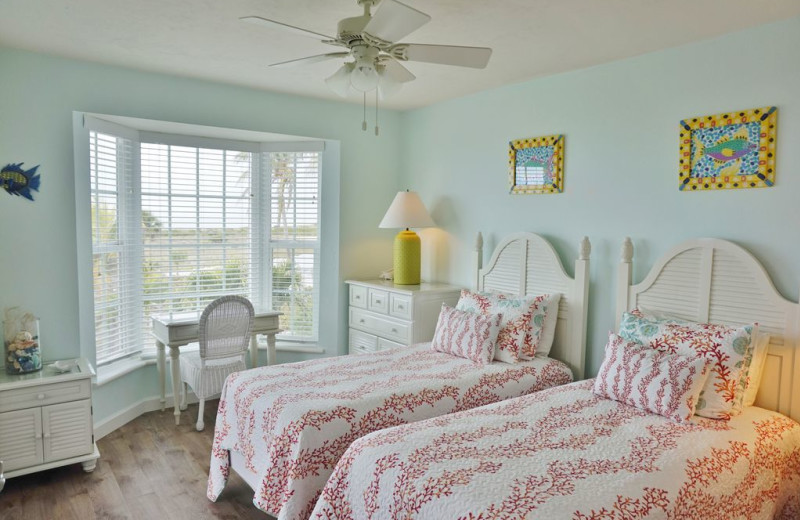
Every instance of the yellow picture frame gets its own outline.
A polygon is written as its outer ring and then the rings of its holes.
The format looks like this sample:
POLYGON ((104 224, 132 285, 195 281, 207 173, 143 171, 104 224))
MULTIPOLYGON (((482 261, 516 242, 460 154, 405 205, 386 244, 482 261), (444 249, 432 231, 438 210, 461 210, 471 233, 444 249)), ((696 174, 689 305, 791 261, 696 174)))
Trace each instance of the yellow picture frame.
POLYGON ((777 108, 772 106, 692 118, 680 121, 679 190, 686 191, 772 187, 775 182, 776 137, 777 131, 777 108))
POLYGON ((509 174, 510 194, 532 194, 559 193, 563 192, 564 176, 564 144, 565 138, 562 134, 530 138, 526 138, 510 141, 508 154, 509 174))

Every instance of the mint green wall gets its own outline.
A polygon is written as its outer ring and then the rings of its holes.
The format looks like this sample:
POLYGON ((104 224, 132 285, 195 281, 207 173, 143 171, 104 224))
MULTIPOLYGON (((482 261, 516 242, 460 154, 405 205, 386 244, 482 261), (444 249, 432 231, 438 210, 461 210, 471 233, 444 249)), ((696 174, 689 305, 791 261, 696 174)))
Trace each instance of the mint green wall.
MULTIPOLYGON (((338 269, 331 271, 340 278, 336 293, 323 297, 320 338, 328 356, 345 350, 346 328, 344 278, 371 275, 391 262, 391 237, 376 228, 398 187, 399 115, 391 110, 381 114, 381 137, 361 131, 361 107, 357 105, 296 97, 25 52, 0 48, 0 163, 25 161, 25 167, 40 164, 42 187, 34 203, 0 192, 0 308, 18 304, 34 310, 41 318, 41 335, 45 360, 79 356, 78 307, 72 125, 72 111, 99 113, 339 140, 341 147, 340 195, 333 202, 340 206, 338 269)), ((96 389, 96 421, 157 392, 153 367, 147 367, 96 389)), ((323 203, 323 214, 337 215, 339 208, 323 203)), ((300 359, 305 356, 279 353, 280 361, 300 359)))
POLYGON ((580 238, 587 234, 593 243, 587 365, 589 375, 599 368, 607 332, 614 327, 616 264, 623 237, 631 235, 635 248, 635 281, 640 281, 655 259, 677 242, 702 235, 730 239, 750 249, 764 264, 783 295, 797 301, 800 274, 800 17, 707 41, 600 66, 496 89, 402 114, 403 158, 401 185, 418 191, 442 231, 423 234, 424 278, 470 284, 471 252, 477 230, 486 237, 485 260, 501 237, 512 231, 535 231, 554 242, 571 274, 580 238), (678 121, 687 117, 770 105, 779 106, 777 184, 769 189, 682 193, 677 190, 678 121), (566 134, 565 193, 556 195, 508 195, 507 148, 510 139, 559 133, 566 134))

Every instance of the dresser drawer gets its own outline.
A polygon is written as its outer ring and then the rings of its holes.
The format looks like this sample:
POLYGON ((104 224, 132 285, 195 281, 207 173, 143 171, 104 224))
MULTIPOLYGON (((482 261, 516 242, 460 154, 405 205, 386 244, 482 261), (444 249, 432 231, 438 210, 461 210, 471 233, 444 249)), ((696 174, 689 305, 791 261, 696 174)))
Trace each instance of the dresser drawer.
POLYGON ((406 323, 386 317, 381 316, 355 308, 350 308, 350 326, 402 344, 408 344, 410 335, 410 325, 406 323))
POLYGON ((367 307, 367 288, 363 286, 357 285, 350 285, 350 293, 349 304, 356 307, 365 308, 367 307))
POLYGON ((376 336, 351 328, 349 331, 349 353, 362 353, 375 352, 378 348, 378 339, 376 336))
POLYGON ((369 293, 368 304, 368 309, 372 311, 384 314, 388 314, 389 304, 389 293, 385 291, 370 288, 368 292, 369 293))
POLYGON ((412 319, 412 301, 409 295, 395 293, 391 293, 390 298, 389 315, 403 319, 412 319))
POLYGON ((0 392, 0 412, 36 407, 90 398, 90 379, 80 380, 19 388, 7 390, 0 392))
POLYGON ((385 350, 399 348, 403 348, 407 346, 407 345, 388 340, 384 338, 377 338, 377 346, 378 350, 385 350))

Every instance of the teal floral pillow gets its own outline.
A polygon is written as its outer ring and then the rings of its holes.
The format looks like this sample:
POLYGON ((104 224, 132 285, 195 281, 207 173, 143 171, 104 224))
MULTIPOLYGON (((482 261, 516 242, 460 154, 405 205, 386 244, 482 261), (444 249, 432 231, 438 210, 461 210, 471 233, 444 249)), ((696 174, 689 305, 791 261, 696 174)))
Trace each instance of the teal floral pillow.
POLYGON ((624 313, 621 321, 619 335, 626 340, 651 347, 663 352, 677 353, 681 355, 703 357, 711 361, 710 367, 711 372, 698 401, 696 413, 701 416, 717 419, 727 419, 741 412, 754 346, 753 338, 757 330, 757 324, 736 328, 721 325, 695 323, 673 318, 658 318, 647 316, 637 310, 631 313, 624 313))

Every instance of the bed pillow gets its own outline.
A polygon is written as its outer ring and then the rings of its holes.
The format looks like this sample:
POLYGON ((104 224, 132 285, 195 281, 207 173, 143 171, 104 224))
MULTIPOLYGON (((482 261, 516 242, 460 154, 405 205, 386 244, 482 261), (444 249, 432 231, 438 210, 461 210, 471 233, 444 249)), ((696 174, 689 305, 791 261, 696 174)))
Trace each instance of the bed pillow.
POLYGON ((530 347, 528 347, 528 342, 524 343, 521 359, 531 359, 535 356, 542 357, 547 357, 551 349, 554 339, 561 293, 555 293, 553 294, 545 294, 535 298, 536 308, 533 313, 531 324, 531 338, 530 347))
MULTIPOLYGON (((748 405, 744 404, 747 391, 751 378, 750 373, 756 349, 758 348, 759 342, 758 326, 756 323, 753 327, 752 339, 751 337, 752 348, 746 349, 743 360, 740 367, 741 371, 738 380, 736 397, 732 407, 730 415, 738 415, 742 410, 744 406, 751 406, 752 402, 748 405)), ((698 325, 700 324, 672 316, 660 311, 652 311, 640 307, 632 312, 633 315, 656 323, 672 323, 684 325, 698 325)), ((752 396, 754 402, 760 380, 760 375, 763 370, 763 364, 766 360, 766 353, 764 353, 764 357, 759 360, 761 367, 758 372, 759 378, 752 396)))
POLYGON ((743 403, 743 407, 753 406, 756 399, 766 361, 771 336, 760 332, 755 340, 755 346, 747 378, 746 389, 744 393, 743 403))
POLYGON ((700 393, 709 376, 709 361, 702 357, 693 357, 659 351, 636 343, 630 342, 612 332, 605 350, 605 357, 595 382, 593 392, 597 395, 618 401, 625 404, 660 415, 681 423, 688 422, 694 414, 700 393))
POLYGON ((442 305, 432 343, 432 350, 450 354, 468 359, 480 364, 486 364, 491 362, 494 355, 494 350, 502 319, 502 314, 487 315, 458 310, 443 304, 442 305))
POLYGON ((521 298, 493 292, 473 292, 462 289, 460 298, 456 306, 458 310, 487 315, 499 313, 503 315, 500 330, 494 352, 494 359, 505 362, 512 363, 518 362, 520 358, 520 353, 529 331, 531 319, 535 308, 535 298, 521 298))
POLYGON ((711 362, 710 373, 697 404, 696 413, 701 416, 716 419, 728 419, 741 411, 747 375, 754 345, 752 339, 757 329, 756 324, 736 328, 721 325, 693 323, 669 318, 657 319, 648 319, 639 312, 624 313, 620 326, 620 336, 629 341, 635 342, 661 351, 690 356, 701 355, 711 362))

